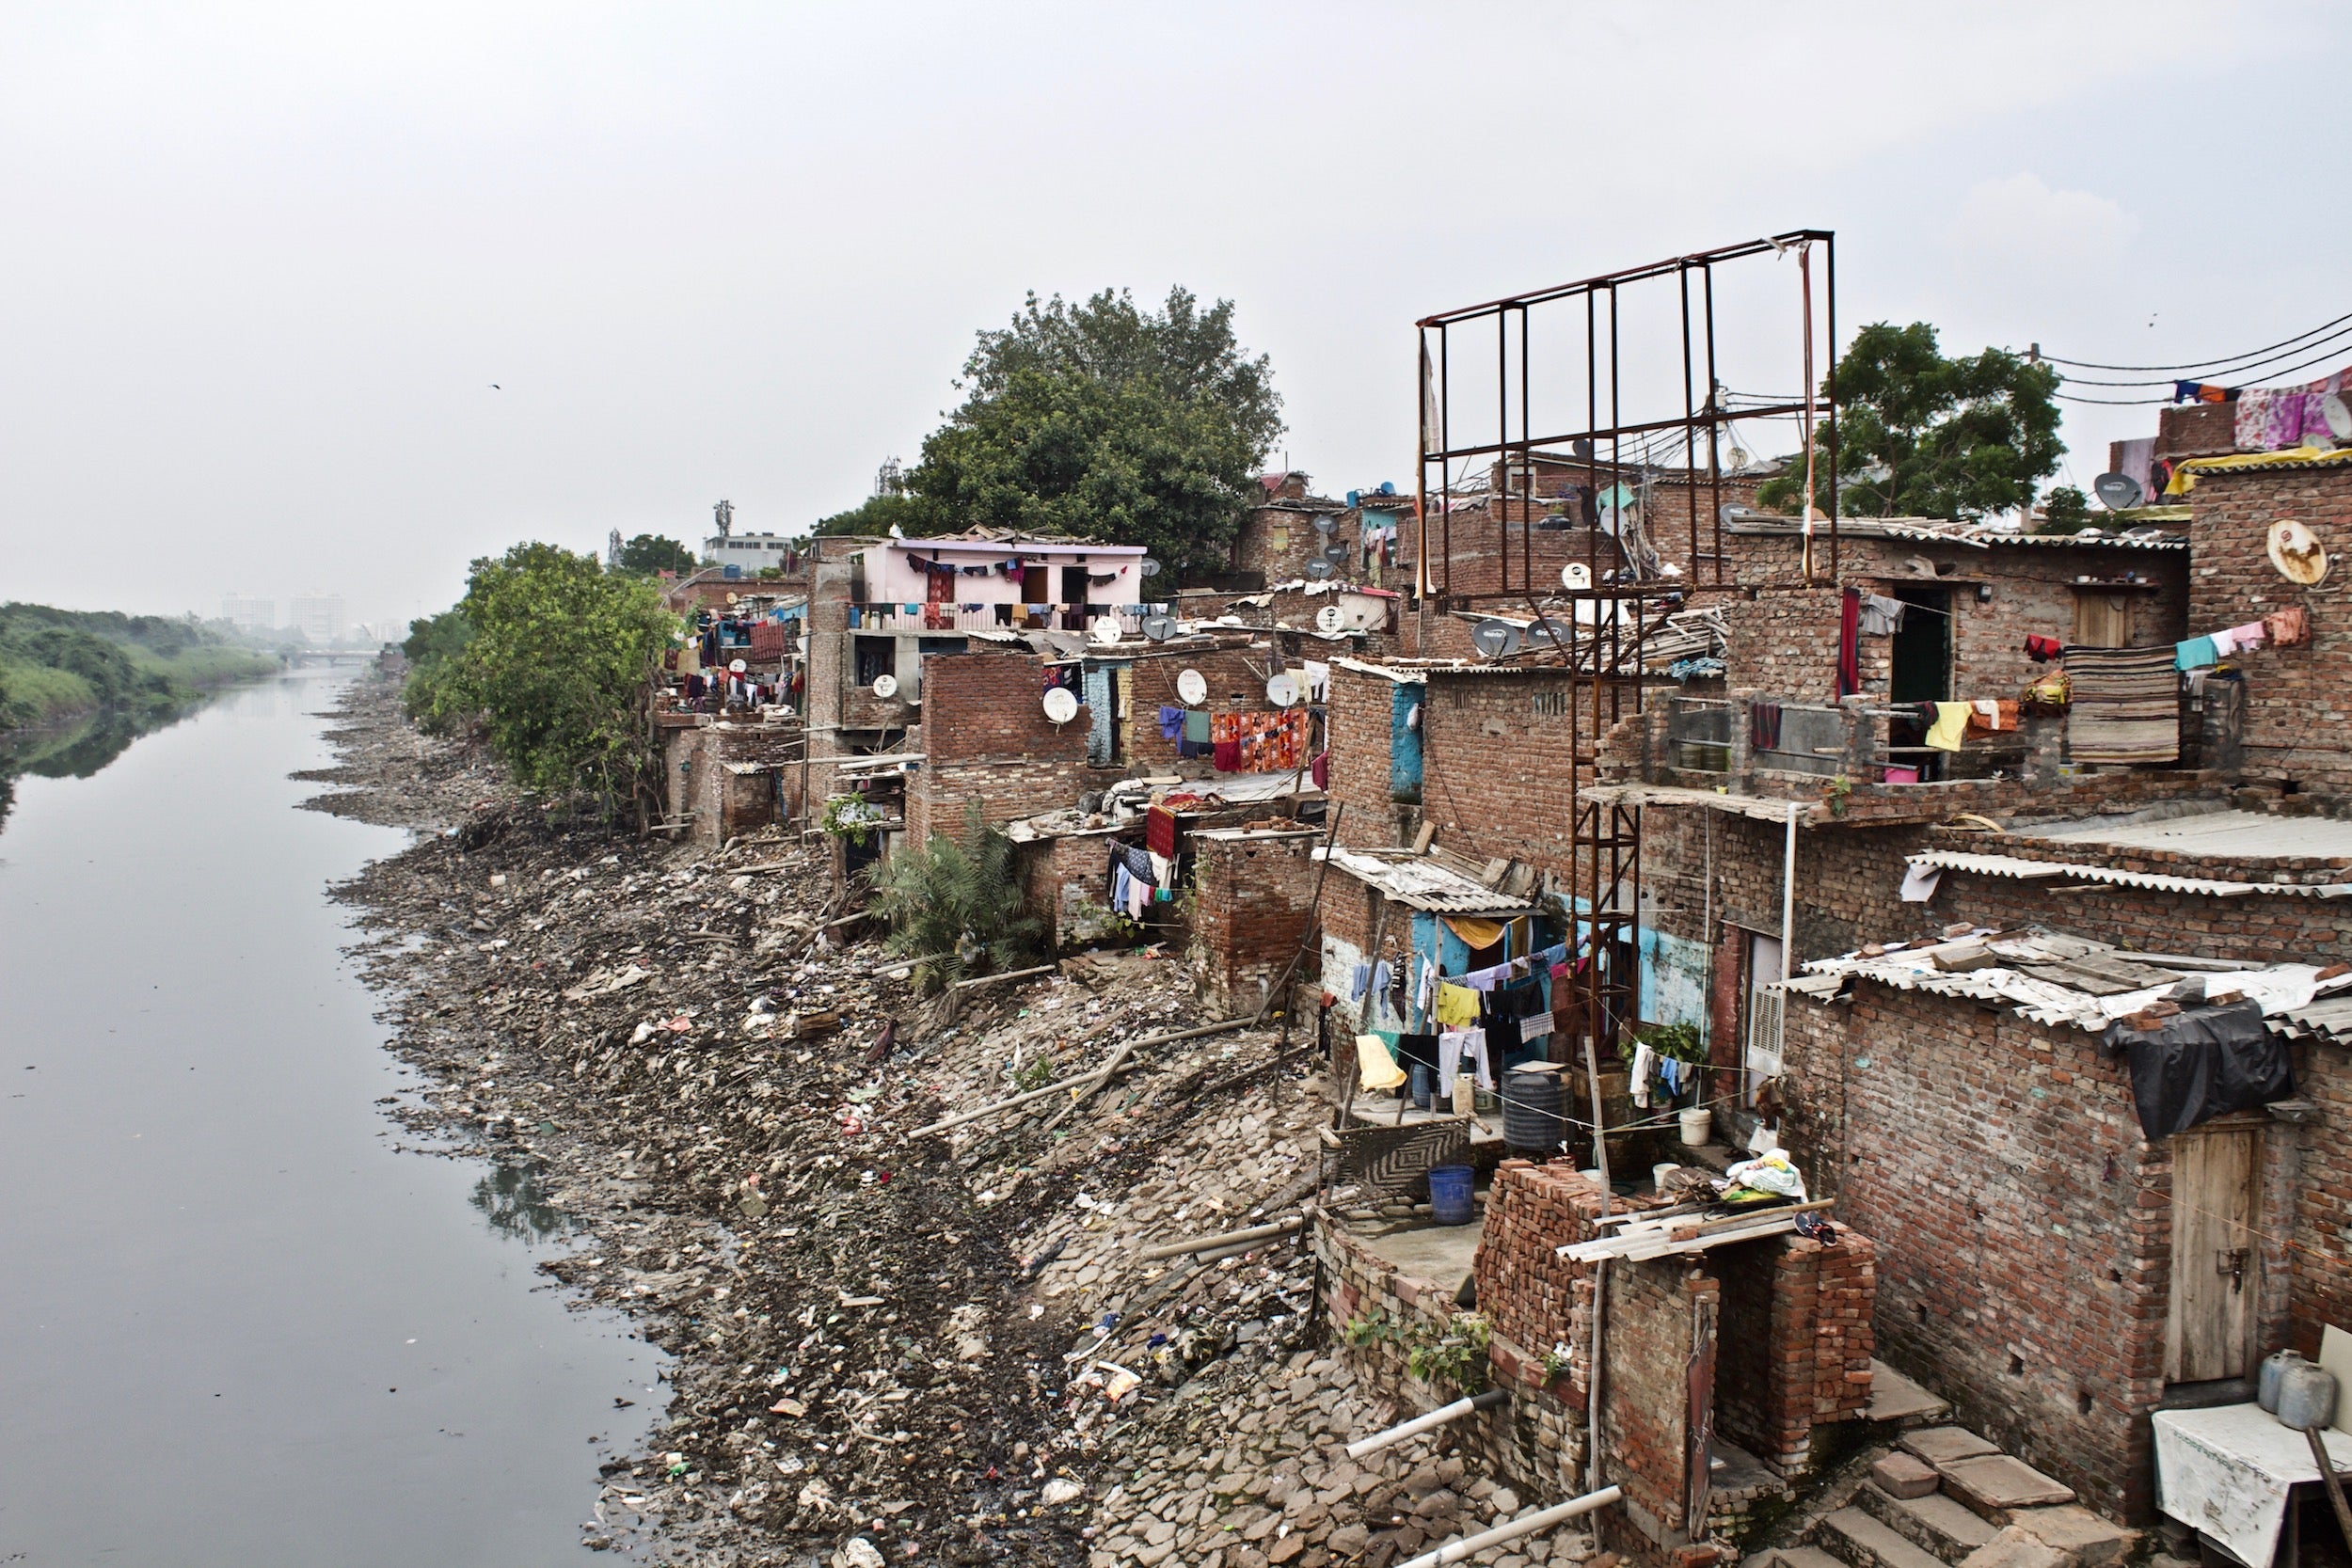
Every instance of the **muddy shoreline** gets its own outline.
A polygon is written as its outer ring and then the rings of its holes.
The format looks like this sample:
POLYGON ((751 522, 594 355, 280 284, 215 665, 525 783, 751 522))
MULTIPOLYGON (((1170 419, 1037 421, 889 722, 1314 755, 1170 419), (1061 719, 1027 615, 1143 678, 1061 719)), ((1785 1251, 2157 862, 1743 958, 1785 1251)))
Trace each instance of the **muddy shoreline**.
POLYGON ((719 1565, 916 1562, 1315 1568, 1407 1556, 1511 1497, 1420 1441, 1358 1467, 1343 1444, 1393 1416, 1321 1336, 1316 1269, 1302 1235, 1154 1259, 1154 1243, 1229 1232, 1297 1212, 1313 1192, 1329 1089, 1310 1049, 1281 1053, 1276 1022, 1171 1040, 1206 1018, 1184 956, 1152 949, 1067 955, 1043 977, 972 991, 957 1016, 886 971, 879 934, 835 929, 828 854, 776 832, 715 851, 637 840, 511 789, 479 748, 421 736, 400 718, 396 681, 381 671, 354 683, 333 721, 339 765, 305 776, 336 788, 313 807, 421 830, 418 842, 335 890, 359 911, 355 949, 397 1053, 428 1083, 385 1107, 417 1146, 525 1163, 580 1245, 542 1266, 581 1303, 617 1307, 671 1358, 669 1402, 640 1451, 611 1454, 581 1540, 644 1561, 719 1565), (929 1124, 1099 1067, 1126 1043, 1131 1066, 1107 1083, 917 1138, 929 1124))

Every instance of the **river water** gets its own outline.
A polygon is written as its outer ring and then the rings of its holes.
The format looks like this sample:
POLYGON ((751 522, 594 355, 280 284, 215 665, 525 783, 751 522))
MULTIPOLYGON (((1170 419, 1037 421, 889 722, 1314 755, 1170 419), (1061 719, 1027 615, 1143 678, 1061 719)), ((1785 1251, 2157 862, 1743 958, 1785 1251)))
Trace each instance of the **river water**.
POLYGON ((593 1561, 580 1536, 596 1498, 598 1461, 636 1447, 662 1399, 661 1356, 612 1314, 574 1312, 534 1266, 568 1243, 523 1170, 402 1151, 375 1101, 418 1083, 384 1051, 376 1002, 341 954, 350 913, 326 897, 326 884, 406 843, 406 834, 295 808, 318 789, 285 775, 333 762, 320 735, 343 676, 297 674, 225 695, 179 724, 142 737, 89 778, 22 777, 0 839, 0 1563, 447 1568, 593 1561))

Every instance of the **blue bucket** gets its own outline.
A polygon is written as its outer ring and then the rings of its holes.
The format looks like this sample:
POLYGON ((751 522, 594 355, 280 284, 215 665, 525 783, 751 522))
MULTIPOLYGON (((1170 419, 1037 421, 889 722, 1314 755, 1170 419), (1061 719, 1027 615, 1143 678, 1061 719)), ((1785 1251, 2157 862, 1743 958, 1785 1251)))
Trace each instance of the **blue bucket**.
POLYGON ((1472 1199, 1474 1170, 1470 1165, 1446 1165, 1430 1168, 1428 1177, 1435 1220, 1441 1225, 1456 1226, 1471 1224, 1475 1218, 1472 1199))

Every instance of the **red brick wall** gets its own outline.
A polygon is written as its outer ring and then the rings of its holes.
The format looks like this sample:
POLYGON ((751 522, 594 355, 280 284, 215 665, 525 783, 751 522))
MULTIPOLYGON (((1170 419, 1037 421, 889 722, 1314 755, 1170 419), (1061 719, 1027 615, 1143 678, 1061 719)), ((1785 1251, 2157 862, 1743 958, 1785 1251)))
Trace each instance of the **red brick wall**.
POLYGON ((1815 1196, 1836 1197, 1836 1221, 1862 1228, 1878 1243, 1876 1335, 1880 1354, 1954 1402, 1958 1419, 2071 1485, 2100 1511, 2143 1520, 2152 1507, 2151 1444, 2145 1414, 2160 1395, 2168 1278, 2169 1148, 2141 1140, 2122 1064, 2101 1057, 2094 1036, 2070 1028, 2048 1029, 1955 999, 1900 992, 1863 981, 1851 1003, 1824 1006, 1792 998, 1785 1017, 1784 1132, 1815 1196))
MULTIPOLYGON (((1270 670, 1269 649, 1232 646, 1161 657, 1136 658, 1131 670, 1131 694, 1125 756, 1141 772, 1173 771, 1178 766, 1177 741, 1160 736, 1157 712, 1161 705, 1184 706, 1175 686, 1184 669, 1198 670, 1207 685, 1207 696, 1201 706, 1213 715, 1269 709, 1263 672, 1270 670)), ((1209 772, 1209 759, 1204 757, 1189 768, 1195 775, 1209 772)))
POLYGON ((2234 403, 2214 404, 2193 403, 2159 408, 2156 439, 2152 456, 2158 458, 2225 453, 2235 450, 2234 421, 2236 410, 2234 403))
POLYGON ((968 800, 980 800, 985 821, 995 824, 1075 803, 1093 775, 1085 761, 1089 714, 1082 705, 1077 718, 1057 728, 1042 715, 1042 661, 1032 656, 972 653, 927 657, 923 736, 926 761, 909 783, 906 806, 910 842, 920 844, 935 832, 961 838, 968 800))
MULTIPOLYGON (((1321 841, 1318 833, 1308 832, 1229 839, 1194 837, 1196 896, 1192 920, 1194 958, 1212 1017, 1254 1010, 1297 956, 1310 926, 1315 867, 1309 852, 1321 841)), ((1316 974, 1302 961, 1298 977, 1311 986, 1316 974)))
POLYGON ((1860 1418, 1869 1406, 1876 1248, 1859 1233, 1842 1226, 1833 1244, 1789 1235, 1714 1249, 1706 1256, 1707 1268, 1721 1281, 1723 1323, 1717 1353, 1715 1420, 1718 1432, 1786 1475, 1807 1467, 1814 1425, 1860 1418))
POLYGON ((1570 751, 1572 705, 1593 699, 1563 673, 1535 670, 1523 674, 1480 675, 1432 670, 1423 712, 1424 776, 1422 815, 1439 825, 1439 842, 1477 859, 1506 857, 1567 876, 1572 868, 1569 776, 1565 760, 1570 751))
POLYGON ((1108 852, 1114 834, 1097 832, 1030 841, 1021 847, 1019 861, 1025 897, 1030 911, 1046 918, 1056 942, 1082 939, 1073 916, 1079 906, 1107 907, 1109 895, 1108 852))
POLYGON ((2337 795, 2352 792, 2352 569, 2336 561, 2325 581, 2309 589, 2292 582, 2274 568, 2267 556, 2267 532, 2274 520, 2296 519, 2309 526, 2331 554, 2352 550, 2352 468, 2205 475, 2191 493, 2191 541, 2196 563, 2189 613, 2190 628, 2199 633, 2225 629, 2297 604, 2306 608, 2313 639, 2302 648, 2265 648, 2247 656, 2244 720, 2245 772, 2249 776, 2295 782, 2304 790, 2337 795))
POLYGON ((1639 1535, 1627 1532, 1610 1509, 1596 1517, 1604 1545, 1647 1557, 1647 1544, 1678 1544, 1683 1536, 1704 1537, 1704 1522, 1687 1519, 1691 1365, 1717 1338, 1718 1282, 1679 1258, 1617 1264, 1610 1269, 1602 1320, 1603 1363, 1600 1430, 1606 1479, 1623 1487, 1629 1520, 1639 1535))
MULTIPOLYGON (((1582 528, 1552 529, 1526 527, 1527 502, 1508 501, 1509 525, 1499 527, 1495 506, 1482 505, 1453 513, 1450 519, 1435 514, 1428 524, 1432 593, 1458 597, 1502 593, 1524 594, 1531 583, 1537 596, 1560 589, 1562 568, 1572 562, 1596 562, 1595 575, 1618 568, 1623 558, 1613 536, 1582 528)), ((1408 520, 1400 528, 1398 580, 1409 585, 1416 579, 1411 563, 1416 558, 1418 526, 1408 520)))
MULTIPOLYGON (((1351 562, 1359 560, 1359 515, 1340 508, 1337 502, 1308 503, 1302 499, 1289 504, 1254 507, 1245 516, 1235 542, 1234 563, 1237 571, 1263 573, 1267 584, 1303 578, 1308 561, 1319 557, 1325 545, 1335 539, 1348 546, 1351 562), (1313 525, 1318 515, 1332 517, 1335 531, 1328 534, 1317 531, 1313 525)), ((1343 567, 1341 576, 1351 578, 1359 574, 1343 567)))
POLYGON ((1408 844, 1407 825, 1414 815, 1412 805, 1392 800, 1391 778, 1395 681, 1335 665, 1332 669, 1327 720, 1331 749, 1328 799, 1343 810, 1336 832, 1344 845, 1380 847, 1408 844))

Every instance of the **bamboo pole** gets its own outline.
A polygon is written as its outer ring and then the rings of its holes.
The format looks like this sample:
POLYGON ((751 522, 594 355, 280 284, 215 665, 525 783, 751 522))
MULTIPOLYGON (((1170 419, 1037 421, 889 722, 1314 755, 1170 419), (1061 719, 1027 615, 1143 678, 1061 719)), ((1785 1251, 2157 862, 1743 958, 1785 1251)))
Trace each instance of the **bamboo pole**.
MULTIPOLYGON (((927 1136, 1065 1091, 1104 1072, 1098 1067, 1037 1089, 930 1124, 909 1134, 910 1138, 927 1136)), ((1242 1028, 1248 1024, 1248 1019, 1238 1018, 1150 1037, 1130 1042, 1125 1049, 1131 1053, 1152 1046, 1242 1028)))
POLYGON ((1245 1243, 1272 1239, 1299 1230, 1305 1224, 1305 1215, 1294 1215, 1275 1222, 1246 1229, 1167 1243, 1144 1250, 1137 1257, 1142 1260, 1153 1260, 1199 1253, 1235 1243, 1245 1243))

